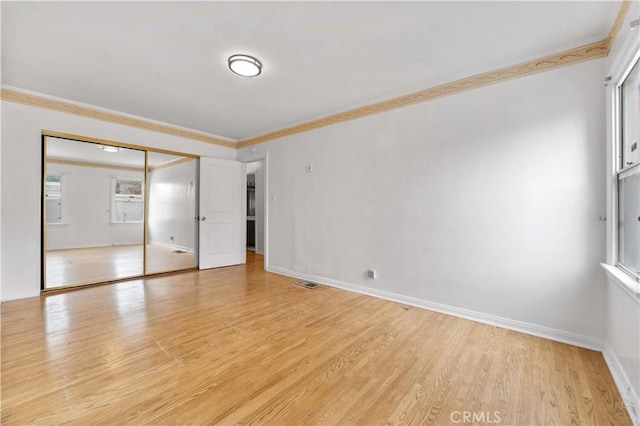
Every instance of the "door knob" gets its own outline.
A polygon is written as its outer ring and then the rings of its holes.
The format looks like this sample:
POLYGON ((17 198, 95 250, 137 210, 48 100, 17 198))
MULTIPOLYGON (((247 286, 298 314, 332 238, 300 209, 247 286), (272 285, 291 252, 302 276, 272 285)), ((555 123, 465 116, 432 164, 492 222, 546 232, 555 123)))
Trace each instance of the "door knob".
POLYGON ((206 220, 206 217, 202 217, 201 220, 204 221, 206 220))

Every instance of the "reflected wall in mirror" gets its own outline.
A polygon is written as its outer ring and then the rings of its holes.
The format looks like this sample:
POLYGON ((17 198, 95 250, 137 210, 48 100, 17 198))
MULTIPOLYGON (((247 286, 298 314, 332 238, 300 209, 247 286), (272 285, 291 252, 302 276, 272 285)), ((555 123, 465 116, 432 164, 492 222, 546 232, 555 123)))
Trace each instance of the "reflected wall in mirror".
POLYGON ((196 219, 197 193, 197 159, 175 156, 153 152, 148 152, 148 166, 149 198, 147 241, 147 274, 151 274, 193 268, 197 266, 196 248, 197 244, 197 223, 196 219))
POLYGON ((46 152, 44 192, 45 244, 45 289, 96 283, 144 275, 144 248, 145 152, 139 150, 109 147, 97 144, 46 136, 46 152))

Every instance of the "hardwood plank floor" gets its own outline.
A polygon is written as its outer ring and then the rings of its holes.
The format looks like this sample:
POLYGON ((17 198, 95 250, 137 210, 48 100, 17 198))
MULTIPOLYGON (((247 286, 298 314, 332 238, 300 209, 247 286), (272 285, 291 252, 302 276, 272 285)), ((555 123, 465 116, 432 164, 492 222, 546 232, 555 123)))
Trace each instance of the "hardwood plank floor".
POLYGON ((308 290, 292 285, 296 280, 262 271, 262 256, 248 252, 248 265, 157 277, 2 303, 1 424, 236 424, 241 423, 286 425, 295 424, 463 424, 464 416, 478 424, 527 425, 627 425, 631 423, 600 353, 329 287, 308 290))
MULTIPOLYGON (((127 245, 125 246, 115 246, 75 249, 51 250, 47 252, 46 271, 46 289, 103 282, 143 275, 143 245, 127 245)), ((147 243, 147 273, 149 274, 193 268, 197 266, 194 253, 190 252, 177 253, 175 249, 147 243)))

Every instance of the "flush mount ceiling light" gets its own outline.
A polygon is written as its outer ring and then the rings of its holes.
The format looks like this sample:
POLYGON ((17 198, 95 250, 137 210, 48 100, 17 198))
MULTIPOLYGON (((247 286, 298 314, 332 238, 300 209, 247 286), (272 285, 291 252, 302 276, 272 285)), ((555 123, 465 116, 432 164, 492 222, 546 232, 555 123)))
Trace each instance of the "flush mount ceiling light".
POLYGON ((260 74, 262 66, 261 62, 257 59, 247 55, 237 54, 229 57, 228 61, 228 65, 231 71, 238 75, 246 77, 254 77, 260 74))
POLYGON ((106 146, 102 145, 101 148, 103 151, 108 152, 113 152, 111 153, 119 152, 120 147, 110 146, 106 146))

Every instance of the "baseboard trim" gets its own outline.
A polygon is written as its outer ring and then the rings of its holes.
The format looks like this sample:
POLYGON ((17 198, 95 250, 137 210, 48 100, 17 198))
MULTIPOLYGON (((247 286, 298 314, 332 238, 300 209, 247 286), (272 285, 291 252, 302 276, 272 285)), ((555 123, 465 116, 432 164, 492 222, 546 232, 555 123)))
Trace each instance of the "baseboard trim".
POLYGON ((164 242, 150 240, 148 244, 152 245, 156 245, 158 246, 176 250, 180 250, 185 251, 189 253, 193 253, 196 251, 192 248, 178 245, 164 242))
POLYGON ((49 251, 61 250, 76 249, 102 248, 116 247, 141 245, 141 242, 110 242, 112 243, 97 244, 93 243, 83 244, 75 244, 62 247, 50 248, 46 249, 49 251))
POLYGON ((38 293, 32 294, 26 294, 12 295, 8 297, 2 296, 2 298, 0 302, 1 307, 1 303, 24 299, 34 297, 40 297, 40 293, 38 290, 38 293))
POLYGON ((399 303, 446 314, 531 335, 596 351, 602 351, 604 346, 601 340, 587 336, 502 317, 412 297, 328 278, 289 270, 285 268, 269 265, 265 270, 275 273, 330 286, 399 303))
POLYGON ((616 385, 619 391, 620 395, 631 418, 633 425, 640 426, 640 397, 637 395, 631 382, 626 374, 613 349, 608 343, 606 343, 602 352, 603 356, 616 385))

